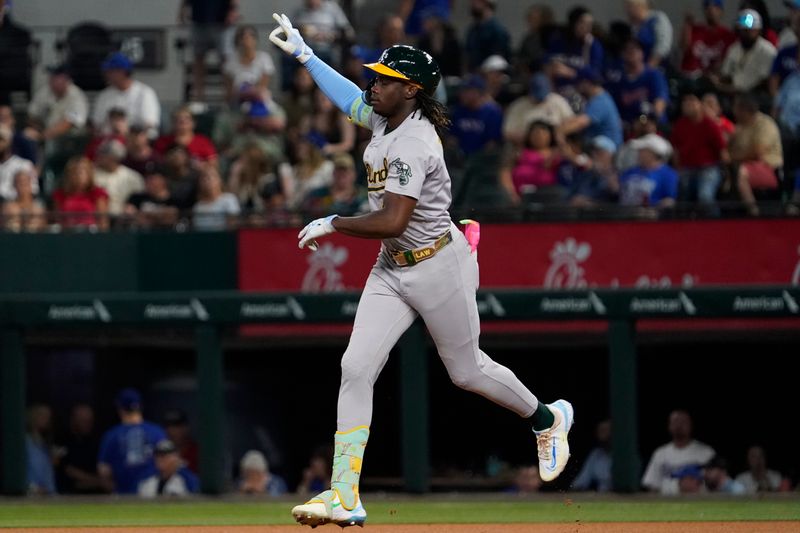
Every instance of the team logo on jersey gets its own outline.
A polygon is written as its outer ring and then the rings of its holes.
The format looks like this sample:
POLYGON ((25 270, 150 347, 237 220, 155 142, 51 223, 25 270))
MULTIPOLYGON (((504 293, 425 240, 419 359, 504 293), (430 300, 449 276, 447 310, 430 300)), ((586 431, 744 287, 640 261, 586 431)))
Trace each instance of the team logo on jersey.
POLYGON ((388 160, 384 157, 382 168, 375 169, 370 163, 365 162, 366 173, 368 184, 368 191, 376 191, 383 190, 385 186, 385 182, 388 176, 389 166, 388 160))
POLYGON ((410 166, 402 161, 398 158, 395 158, 390 164, 395 170, 399 178, 399 183, 404 186, 408 184, 409 180, 412 176, 412 172, 410 166))

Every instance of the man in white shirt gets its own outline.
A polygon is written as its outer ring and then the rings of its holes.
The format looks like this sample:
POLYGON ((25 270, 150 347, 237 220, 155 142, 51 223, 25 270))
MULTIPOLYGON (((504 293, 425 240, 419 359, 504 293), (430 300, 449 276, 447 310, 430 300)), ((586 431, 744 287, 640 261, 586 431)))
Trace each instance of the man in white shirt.
POLYGON ((94 180, 96 185, 105 189, 109 197, 109 212, 113 215, 121 215, 128 199, 133 193, 144 191, 144 181, 142 176, 137 172, 121 164, 126 156, 126 148, 121 142, 115 139, 111 139, 102 143, 98 149, 95 162, 94 180))
POLYGON ((522 96, 511 103, 504 114, 504 120, 502 128, 503 136, 505 140, 517 146, 524 144, 524 138, 531 123, 538 120, 546 122, 557 128, 567 120, 573 117, 574 113, 566 99, 557 93, 552 92, 549 81, 544 74, 534 74, 530 79, 528 95, 522 96))
POLYGON ((113 108, 120 108, 125 109, 130 126, 140 126, 148 130, 148 135, 151 139, 157 136, 160 123, 161 111, 159 100, 154 90, 146 84, 132 78, 133 62, 122 53, 117 52, 110 55, 108 59, 103 63, 103 67, 108 85, 97 97, 91 117, 94 126, 100 134, 108 134, 110 130, 107 120, 109 110, 113 108))
POLYGON ((767 79, 771 73, 773 61, 777 55, 777 51, 774 46, 761 35, 763 25, 761 17, 757 11, 750 9, 744 9, 739 14, 736 24, 736 29, 739 36, 739 40, 729 47, 722 64, 721 71, 721 79, 713 74, 711 78, 718 90, 726 92, 748 92, 759 88, 767 79))
POLYGON ((699 467, 706 464, 715 456, 715 452, 711 447, 692 438, 692 421, 688 412, 681 410, 677 410, 670 413, 668 429, 672 437, 671 442, 661 446, 655 450, 649 462, 642 480, 642 485, 648 490, 667 495, 679 494, 679 478, 674 475, 683 468, 694 465, 699 467))
POLYGON ((0 202, 14 200, 17 198, 17 192, 15 186, 15 176, 21 171, 26 172, 31 178, 31 188, 34 195, 38 194, 39 190, 37 175, 33 164, 28 160, 12 154, 13 131, 8 125, 0 124, 0 202))
POLYGON ((78 133, 83 129, 87 122, 89 110, 88 100, 84 92, 72 82, 67 65, 61 64, 48 68, 50 75, 47 85, 41 87, 35 94, 28 108, 28 114, 31 122, 35 127, 36 137, 48 144, 52 141, 57 141, 67 135, 78 133))

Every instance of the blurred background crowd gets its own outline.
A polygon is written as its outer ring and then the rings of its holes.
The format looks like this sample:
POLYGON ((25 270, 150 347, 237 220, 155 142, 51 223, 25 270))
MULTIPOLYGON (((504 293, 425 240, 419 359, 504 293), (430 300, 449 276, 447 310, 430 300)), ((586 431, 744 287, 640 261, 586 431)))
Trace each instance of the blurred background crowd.
MULTIPOLYGON (((96 427, 94 409, 85 403, 73 405, 67 420, 56 422, 51 408, 44 404, 33 404, 28 409, 26 445, 27 449, 29 493, 33 495, 74 494, 114 494, 137 495, 144 498, 189 496, 199 492, 198 448, 186 413, 179 409, 168 409, 158 415, 158 424, 144 419, 142 396, 137 389, 127 388, 118 392, 114 403, 120 423, 102 432, 96 427)), ((794 487, 791 477, 769 468, 764 447, 754 443, 736 463, 746 465, 741 471, 732 471, 729 462, 710 446, 694 438, 692 416, 682 408, 670 412, 665 428, 670 440, 648 453, 640 490, 667 496, 709 493, 736 495, 792 491, 794 487)), ((227 457, 229 491, 244 495, 281 496, 291 492, 305 497, 330 487, 330 446, 321 445, 313 451, 301 473, 287 471, 296 482, 289 486, 282 475, 270 467, 270 449, 248 449, 239 457, 227 457)), ((465 481, 463 472, 447 472, 442 474, 452 478, 450 487, 469 490, 472 484, 480 489, 529 494, 553 489, 542 482, 536 464, 511 465, 495 456, 488 456, 485 471, 470 473, 471 481, 465 481)), ((558 487, 562 490, 608 492, 612 490, 611 427, 609 419, 596 424, 594 448, 578 457, 558 487)))
MULTIPOLYGON (((797 155, 800 141, 799 0, 786 0, 779 13, 770 13, 763 0, 739 0, 733 20, 726 19, 724 0, 697 0, 702 17, 669 18, 654 0, 623 0, 626 19, 600 25, 590 10, 576 3, 560 21, 548 5, 469 0, 470 24, 454 27, 450 0, 401 0, 372 28, 354 28, 342 6, 333 0, 303 0, 289 16, 318 55, 363 88, 371 73, 362 67, 390 45, 408 42, 431 52, 444 74, 436 96, 450 107, 452 125, 443 138, 453 183, 454 210, 513 220, 556 217, 797 216, 800 194, 797 155), (496 16, 498 9, 515 9, 528 20, 525 34, 512 36, 496 16)), ((306 70, 271 48, 266 38, 269 29, 252 25, 242 18, 237 0, 183 0, 175 17, 191 31, 179 45, 189 59, 183 104, 167 106, 152 87, 138 79, 136 60, 116 47, 102 24, 86 23, 72 28, 60 45, 59 61, 47 66, 47 82, 31 87, 31 48, 36 34, 14 20, 14 7, 9 0, 0 2, 0 195, 3 228, 10 231, 106 230, 113 227, 222 229, 234 225, 296 225, 309 218, 331 213, 356 214, 367 209, 361 154, 369 134, 353 126, 316 87, 306 70)))

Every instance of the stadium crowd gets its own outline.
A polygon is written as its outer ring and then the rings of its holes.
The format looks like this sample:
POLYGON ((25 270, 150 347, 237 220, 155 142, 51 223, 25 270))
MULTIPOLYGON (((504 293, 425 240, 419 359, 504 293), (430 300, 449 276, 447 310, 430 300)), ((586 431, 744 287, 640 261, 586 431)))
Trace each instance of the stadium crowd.
MULTIPOLYGON (((796 153, 800 153, 800 52, 800 0, 786 0, 786 24, 779 29, 762 0, 740 0, 735 20, 723 20, 723 0, 698 0, 704 17, 672 21, 649 0, 623 0, 627 19, 600 26, 589 9, 576 4, 562 22, 543 3, 527 8, 527 33, 514 40, 496 16, 496 0, 470 0, 470 26, 454 28, 449 1, 402 0, 381 21, 371 42, 356 42, 356 33, 341 7, 333 0, 306 0, 291 17, 315 51, 364 89, 371 73, 360 65, 377 60, 382 49, 396 43, 416 44, 433 54, 444 75, 436 96, 450 105, 452 125, 443 135, 457 209, 500 208, 509 213, 535 206, 569 207, 585 212, 626 212, 628 216, 661 217, 683 207, 706 216, 800 214, 800 183, 796 153)), ((367 208, 360 155, 369 137, 339 113, 298 64, 283 55, 276 66, 264 33, 240 18, 236 0, 183 1, 178 20, 191 25, 194 56, 192 89, 185 104, 166 112, 155 91, 137 78, 136 65, 121 52, 113 52, 101 62, 107 86, 98 92, 82 91, 69 59, 48 69, 48 83, 36 90, 22 112, 0 100, 0 196, 3 227, 10 231, 104 230, 113 227, 224 229, 232 224, 296 225, 306 218, 332 213, 357 214, 367 208), (207 102, 207 52, 219 47, 225 100, 214 106, 207 102)), ((11 46, 19 27, 8 9, 0 9, 0 46, 11 46)))
MULTIPOLYGON (((120 423, 100 433, 96 428, 94 409, 86 404, 76 404, 71 409, 68 423, 57 425, 51 408, 43 403, 28 407, 26 440, 29 495, 77 494, 110 494, 137 495, 142 498, 187 497, 200 492, 198 446, 194 439, 187 415, 179 409, 167 409, 156 424, 144 419, 142 397, 137 389, 127 388, 118 392, 114 402, 120 423)), ((652 452, 641 480, 642 490, 668 496, 703 493, 739 495, 792 491, 792 479, 768 468, 765 449, 755 442, 748 448, 745 462, 747 468, 734 477, 729 469, 729 463, 710 446, 693 438, 693 420, 687 411, 677 410, 670 413, 667 428, 671 440, 652 452)), ((228 490, 243 495, 282 496, 291 490, 283 477, 271 470, 267 457, 269 450, 249 449, 230 467, 228 490)), ((579 468, 565 486, 568 490, 607 492, 612 491, 611 424, 606 420, 597 424, 595 446, 583 458, 579 468)), ((507 492, 526 494, 547 490, 539 475, 537 465, 508 466, 496 457, 489 457, 486 472, 477 475, 491 482, 482 486, 507 492)), ((300 496, 308 496, 328 487, 330 482, 330 449, 323 447, 313 452, 297 483, 290 488, 300 496)), ((469 488, 463 474, 453 474, 453 487, 469 488)))

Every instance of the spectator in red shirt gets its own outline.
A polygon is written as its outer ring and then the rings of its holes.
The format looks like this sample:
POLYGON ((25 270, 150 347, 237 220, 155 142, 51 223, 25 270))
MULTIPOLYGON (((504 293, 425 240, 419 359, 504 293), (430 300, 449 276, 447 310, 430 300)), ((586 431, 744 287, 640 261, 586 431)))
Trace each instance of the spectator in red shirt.
POLYGON ((698 201, 702 204, 714 204, 721 179, 720 163, 727 159, 726 142, 718 125, 704 113, 703 105, 699 96, 692 92, 686 92, 682 98, 682 116, 675 122, 670 139, 674 149, 675 162, 680 178, 680 195, 683 200, 698 201))
POLYGON ((718 126, 720 129, 726 142, 730 140, 735 131, 736 127, 732 121, 724 115, 718 98, 716 94, 712 92, 708 92, 702 96, 702 103, 704 111, 718 126))
POLYGON ((736 35, 732 29, 722 24, 724 9, 723 0, 703 0, 705 24, 696 24, 691 13, 686 17, 682 40, 683 48, 683 57, 681 65, 681 71, 685 76, 694 77, 699 77, 711 71, 718 71, 728 47, 736 41, 736 35))
POLYGON ((184 106, 177 109, 173 115, 173 130, 171 134, 165 135, 157 139, 154 145, 154 149, 159 156, 164 156, 173 145, 178 144, 185 147, 193 159, 199 161, 216 165, 217 161, 217 151, 211 140, 207 136, 194 132, 195 124, 193 116, 188 107, 184 106))
POLYGON ((98 148, 107 141, 112 140, 117 140, 125 145, 130 129, 126 111, 122 108, 118 107, 114 107, 108 111, 108 123, 110 130, 108 134, 96 134, 89 142, 85 150, 85 155, 90 161, 94 161, 98 148))
POLYGON ((55 209, 62 213, 62 225, 69 227, 83 226, 107 229, 108 225, 107 215, 109 202, 108 195, 105 190, 94 185, 93 172, 93 165, 87 157, 77 156, 69 160, 65 168, 62 187, 53 192, 53 198, 55 209))

